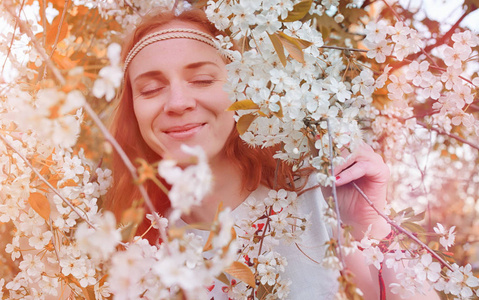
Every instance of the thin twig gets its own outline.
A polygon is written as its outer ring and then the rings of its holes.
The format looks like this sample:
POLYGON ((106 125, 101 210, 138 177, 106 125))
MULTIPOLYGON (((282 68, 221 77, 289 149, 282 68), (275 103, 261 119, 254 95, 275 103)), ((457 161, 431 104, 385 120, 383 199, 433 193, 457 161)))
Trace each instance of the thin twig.
MULTIPOLYGON (((339 205, 337 197, 336 186, 335 182, 333 180, 332 187, 332 194, 334 201, 336 213, 337 220, 337 234, 338 240, 337 238, 338 248, 338 258, 340 259, 343 268, 346 268, 345 262, 342 254, 341 235, 341 224, 340 220, 341 220, 339 209, 339 205)), ((333 160, 334 156, 333 151, 333 147, 331 131, 330 122, 329 118, 327 118, 327 124, 329 144, 329 150, 331 174, 333 175, 334 173, 334 167, 333 160)))
POLYGON ((45 48, 46 42, 46 35, 47 25, 46 12, 46 8, 47 6, 46 1, 42 1, 42 9, 40 10, 42 17, 43 15, 42 19, 43 35, 42 41, 43 39, 43 45, 45 48))
MULTIPOLYGON (((3 73, 6 63, 11 53, 11 52, 15 38, 15 32, 17 28, 18 24, 18 20, 16 18, 16 21, 14 27, 10 44, 8 48, 7 47, 8 51, 3 64, 1 73, 3 73)), ((19 11, 19 15, 20 15, 22 11, 24 6, 25 0, 23 0, 19 11)))
POLYGON ((68 8, 70 0, 65 0, 64 8, 62 14, 58 28, 54 43, 52 46, 52 50, 50 56, 49 55, 50 59, 53 55, 56 49, 60 35, 63 24, 65 18, 66 12, 68 8))
POLYGON ((59 264, 60 262, 60 257, 58 251, 56 247, 55 238, 55 234, 53 234, 53 229, 52 222, 50 222, 50 231, 52 232, 52 236, 51 241, 57 258, 58 262, 59 264))
POLYGON ((50 59, 44 48, 40 45, 29 26, 25 22, 15 15, 14 10, 9 6, 12 4, 11 1, 4 1, 3 5, 7 12, 14 18, 15 18, 19 25, 21 31, 27 35, 30 39, 34 47, 45 62, 47 66, 51 69, 54 75, 60 83, 63 86, 66 82, 63 76, 60 71, 53 63, 50 59))
POLYGON ((47 185, 56 195, 60 197, 63 202, 68 206, 82 219, 93 228, 95 228, 95 226, 89 221, 87 216, 85 212, 83 216, 73 205, 73 204, 61 195, 58 190, 49 183, 34 167, 27 159, 27 158, 16 149, 3 135, 0 135, 0 138, 5 144, 7 146, 11 149, 18 155, 22 158, 22 159, 28 166, 38 177, 41 181, 47 185))
POLYGON ((357 185, 357 184, 353 182, 354 187, 361 195, 366 201, 376 212, 381 217, 386 220, 386 222, 392 226, 398 231, 406 235, 415 242, 425 249, 435 258, 445 266, 452 271, 452 267, 443 259, 424 243, 420 240, 412 233, 402 227, 398 225, 382 212, 383 211, 378 210, 374 204, 367 196, 357 185))
MULTIPOLYGON (((386 0, 381 1, 385 3, 385 4, 391 11, 399 21, 404 22, 402 18, 390 5, 386 0)), ((437 64, 434 59, 430 56, 430 54, 426 52, 422 47, 420 50, 431 62, 433 64, 436 66, 437 66, 437 64)))
POLYGON ((425 128, 430 128, 430 129, 435 131, 442 135, 445 135, 451 138, 458 140, 458 141, 468 145, 477 150, 479 150, 479 145, 473 144, 475 143, 470 142, 463 138, 457 135, 450 133, 448 133, 438 128, 432 127, 433 126, 428 126, 427 124, 420 121, 416 120, 416 123, 421 126, 425 128))
POLYGON ((352 51, 359 52, 363 52, 365 53, 369 51, 369 50, 353 48, 342 47, 336 46, 325 46, 325 45, 318 48, 332 49, 339 50, 352 51))
MULTIPOLYGON (((118 153, 123 162, 130 172, 135 182, 139 181, 138 180, 137 170, 122 148, 111 134, 91 107, 87 102, 83 106, 95 123, 97 125, 107 141, 110 142, 113 147, 118 153)), ((156 213, 155 214, 156 210, 143 184, 139 184, 138 187, 143 198, 148 208, 153 215, 157 224, 161 224, 161 221, 156 213)), ((167 240, 167 235, 164 227, 159 226, 159 230, 161 238, 165 243, 167 249, 168 249, 167 240)))
MULTIPOLYGON (((263 244, 268 228, 270 228, 270 215, 271 217, 273 211, 273 207, 271 206, 268 211, 266 221, 263 230, 262 236, 260 242, 258 253, 258 258, 261 254, 263 244)), ((276 190, 277 188, 278 173, 279 171, 280 161, 278 158, 276 161, 276 166, 274 176, 273 189, 276 190)), ((254 293, 255 289, 253 288, 252 287, 251 295, 254 299, 254 293)))
POLYGON ((179 2, 179 0, 175 0, 172 10, 172 11, 174 14, 178 6, 179 2))
MULTIPOLYGON (((464 13, 448 31, 443 35, 439 38, 438 38, 434 44, 429 45, 424 48, 424 52, 429 52, 435 48, 436 48, 447 42, 455 31, 459 25, 466 16, 478 8, 476 7, 471 8, 473 9, 468 8, 464 13)), ((403 62, 399 62, 393 66, 394 69, 398 69, 406 64, 405 60, 401 61, 403 62)), ((407 59, 413 60, 417 58, 419 55, 419 53, 415 53, 408 56, 407 59)))

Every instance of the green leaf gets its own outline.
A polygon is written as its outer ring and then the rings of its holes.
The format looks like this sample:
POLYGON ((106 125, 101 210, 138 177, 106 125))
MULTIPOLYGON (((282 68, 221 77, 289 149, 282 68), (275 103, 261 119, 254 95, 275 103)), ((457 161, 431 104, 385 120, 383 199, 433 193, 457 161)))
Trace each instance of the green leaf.
POLYGON ((420 213, 409 218, 408 221, 414 222, 421 221, 424 219, 426 211, 424 211, 420 213))
POLYGON ((246 100, 237 101, 232 104, 231 106, 226 109, 226 111, 249 110, 247 109, 259 109, 259 106, 251 100, 250 99, 246 99, 246 100))
POLYGON ((397 213, 397 215, 402 216, 405 218, 409 218, 413 216, 414 216, 414 210, 410 207, 407 208, 402 210, 397 213))
MULTIPOLYGON (((424 233, 425 231, 423 227, 415 223, 406 221, 406 222, 401 223, 401 226, 406 229, 414 233, 424 233)), ((418 237, 421 241, 426 242, 426 239, 423 235, 419 235, 418 237)))
POLYGON ((277 34, 273 34, 273 35, 268 34, 275 50, 283 66, 286 66, 286 57, 285 55, 283 46, 277 34))
POLYGON ((246 132, 249 127, 251 124, 258 116, 254 114, 244 114, 246 115, 242 115, 237 122, 236 127, 238 131, 239 134, 241 135, 246 132))
POLYGON ((289 12, 287 17, 283 20, 279 21, 286 22, 292 22, 300 20, 308 13, 311 7, 313 1, 311 0, 304 0, 300 2, 293 6, 293 10, 289 12))

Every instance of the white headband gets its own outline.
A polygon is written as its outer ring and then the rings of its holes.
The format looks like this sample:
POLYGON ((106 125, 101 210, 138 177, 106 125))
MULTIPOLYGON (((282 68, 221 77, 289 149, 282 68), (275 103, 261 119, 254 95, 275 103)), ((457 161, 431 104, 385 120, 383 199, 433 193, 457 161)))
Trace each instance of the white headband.
MULTIPOLYGON (((161 30, 147 35, 135 44, 128 54, 125 60, 123 69, 125 73, 128 67, 128 66, 136 55, 144 48, 149 45, 156 42, 171 39, 180 38, 184 38, 196 40, 207 44, 218 50, 220 50, 216 43, 214 38, 206 33, 199 30, 194 29, 182 28, 173 28, 171 29, 161 30)), ((232 61, 233 57, 229 55, 226 55, 229 60, 232 61)))

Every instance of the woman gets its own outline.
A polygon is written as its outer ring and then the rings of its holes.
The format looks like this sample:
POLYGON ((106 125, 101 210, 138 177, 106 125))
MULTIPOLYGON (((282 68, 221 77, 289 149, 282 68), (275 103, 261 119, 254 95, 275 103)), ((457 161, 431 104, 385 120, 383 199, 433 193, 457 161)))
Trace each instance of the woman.
MULTIPOLYGON (((189 10, 177 16, 169 12, 158 13, 147 18, 139 25, 124 45, 123 59, 125 63, 125 82, 113 127, 116 138, 131 158, 141 157, 152 163, 164 157, 173 158, 186 166, 188 158, 180 149, 181 144, 192 146, 199 145, 205 150, 214 178, 213 191, 204 198, 201 206, 194 209, 190 215, 183 215, 181 219, 187 223, 210 222, 214 219, 216 208, 220 202, 237 212, 250 194, 259 195, 266 189, 282 189, 299 192, 305 185, 295 186, 295 177, 308 174, 304 170, 296 172, 286 163, 277 163, 272 156, 276 149, 271 148, 261 149, 248 147, 240 138, 235 128, 234 113, 225 109, 232 104, 223 88, 227 74, 225 69, 228 59, 221 56, 210 38, 222 34, 207 19, 201 10, 189 10), (274 177, 276 168, 279 176, 274 177)), ((379 208, 385 207, 386 189, 389 172, 381 157, 364 144, 354 153, 335 172, 343 221, 354 226, 353 237, 360 239, 372 223, 371 235, 377 238, 385 237, 390 231, 390 227, 362 198, 350 183, 355 182, 379 208)), ((317 264, 295 247, 291 246, 281 250, 290 262, 285 273, 292 281, 290 299, 332 299, 335 295, 337 274, 329 271, 317 264)), ((131 206, 132 200, 141 198, 119 156, 114 156, 114 182, 113 193, 107 200, 106 206, 120 217, 122 211, 131 206)), ((312 212, 312 228, 305 238, 308 249, 318 250, 328 239, 326 226, 319 213, 324 202, 320 190, 314 189, 302 194, 308 201, 301 209, 312 212)), ((365 299, 378 299, 377 270, 366 265, 360 253, 347 256, 347 265, 356 275, 355 281, 365 294, 365 299)), ((159 214, 168 215, 169 201, 165 194, 150 183, 147 188, 159 214)), ((218 299, 227 298, 226 294, 221 295, 221 291, 213 291, 212 295, 218 299)), ((148 232, 147 237, 153 244, 159 237, 148 232)), ((140 227, 138 233, 143 233, 149 224, 146 220, 140 227)), ((396 295, 388 295, 388 299, 395 299, 396 295)), ((306 187, 312 186, 304 180, 306 187)), ((387 281, 392 279, 385 275, 387 281)))

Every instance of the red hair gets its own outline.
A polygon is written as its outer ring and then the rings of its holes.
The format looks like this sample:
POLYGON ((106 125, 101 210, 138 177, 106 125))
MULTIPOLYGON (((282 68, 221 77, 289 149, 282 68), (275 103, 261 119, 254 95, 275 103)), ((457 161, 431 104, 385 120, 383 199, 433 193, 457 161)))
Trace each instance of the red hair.
MULTIPOLYGON (((232 167, 238 168, 242 175, 242 189, 253 191, 261 184, 265 185, 270 188, 283 188, 289 190, 295 190, 293 178, 293 172, 291 166, 283 162, 277 163, 273 156, 278 147, 261 148, 248 146, 240 137, 236 130, 232 130, 223 150, 226 156, 232 163, 232 167)), ((124 84, 120 95, 118 104, 111 128, 113 134, 130 159, 142 158, 151 163, 157 161, 162 158, 147 146, 141 136, 137 120, 133 109, 131 85, 127 73, 125 73, 124 84)), ((178 15, 168 11, 163 11, 147 16, 128 38, 123 42, 122 61, 124 61, 131 48, 144 36, 157 28, 174 20, 190 22, 198 25, 213 36, 226 35, 216 29, 214 25, 210 22, 202 10, 196 9, 186 11, 178 15)), ((118 154, 113 153, 113 186, 106 198, 104 205, 106 209, 113 211, 119 221, 123 212, 132 206, 133 201, 141 199, 139 191, 133 182, 131 175, 118 154)), ((146 189, 159 215, 166 215, 170 207, 170 202, 166 195, 155 185, 151 182, 146 182, 146 189)), ((142 233, 151 225, 147 219, 138 227, 138 233, 142 233)), ((150 231, 145 237, 153 242, 159 238, 155 231, 150 231)))

